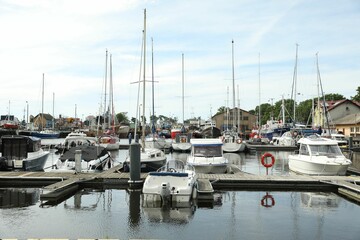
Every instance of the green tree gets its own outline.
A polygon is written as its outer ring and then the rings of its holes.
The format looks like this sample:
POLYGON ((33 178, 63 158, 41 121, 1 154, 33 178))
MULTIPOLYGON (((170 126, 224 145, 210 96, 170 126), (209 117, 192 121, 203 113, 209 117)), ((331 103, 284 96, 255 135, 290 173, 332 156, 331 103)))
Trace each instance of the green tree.
POLYGON ((119 113, 115 115, 117 116, 116 117, 117 119, 120 124, 129 124, 129 120, 126 114, 127 113, 119 113))
POLYGON ((357 94, 355 96, 351 97, 351 100, 360 102, 360 86, 358 86, 357 90, 357 94))
POLYGON ((219 114, 225 113, 227 108, 224 106, 222 106, 218 108, 216 115, 219 114))

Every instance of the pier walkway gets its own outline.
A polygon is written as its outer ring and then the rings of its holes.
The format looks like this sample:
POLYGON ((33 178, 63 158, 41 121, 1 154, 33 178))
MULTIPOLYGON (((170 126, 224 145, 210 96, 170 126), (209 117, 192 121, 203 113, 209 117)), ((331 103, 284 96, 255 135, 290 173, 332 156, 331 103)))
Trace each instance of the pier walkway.
MULTIPOLYGON (((353 175, 347 176, 312 176, 291 174, 286 176, 263 175, 263 176, 250 174, 242 172, 238 172, 233 174, 198 174, 199 179, 208 180, 212 185, 214 189, 237 190, 246 190, 299 191, 329 191, 337 193, 360 203, 360 176, 353 175)), ((116 188, 125 189, 129 188, 130 173, 120 172, 120 166, 116 166, 106 171, 95 173, 54 172, 24 172, 18 171, 4 172, 0 172, 0 187, 42 187, 42 193, 40 197, 43 200, 52 200, 65 197, 74 193, 79 189, 85 187, 89 187, 116 188)), ((139 178, 143 181, 146 177, 147 173, 141 173, 139 178)))

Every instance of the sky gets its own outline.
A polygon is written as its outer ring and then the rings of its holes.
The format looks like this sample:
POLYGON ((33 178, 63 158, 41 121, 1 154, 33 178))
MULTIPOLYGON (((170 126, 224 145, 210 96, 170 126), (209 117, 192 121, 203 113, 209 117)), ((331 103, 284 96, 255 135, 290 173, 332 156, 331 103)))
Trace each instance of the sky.
POLYGON ((160 0, 0 0, 0 115, 12 114, 22 120, 28 115, 36 115, 43 111, 57 116, 85 118, 90 115, 104 114, 105 97, 109 103, 110 70, 105 68, 106 51, 111 54, 114 109, 116 113, 125 112, 130 120, 142 106, 143 89, 136 83, 143 79, 142 48, 144 24, 144 9, 146 9, 145 96, 145 115, 148 119, 153 110, 152 103, 153 98, 155 116, 163 115, 181 120, 197 117, 207 120, 222 106, 237 106, 246 111, 252 110, 261 103, 274 103, 291 97, 295 65, 297 62, 296 81, 297 102, 317 96, 317 76, 316 53, 324 94, 337 93, 349 98, 355 95, 360 82, 360 0, 291 0, 225 0, 174 0, 170 1, 160 0), (105 72, 107 72, 107 89, 105 94, 105 72), (154 97, 152 97, 152 79, 154 79, 154 97), (298 52, 296 62, 296 47, 298 52))

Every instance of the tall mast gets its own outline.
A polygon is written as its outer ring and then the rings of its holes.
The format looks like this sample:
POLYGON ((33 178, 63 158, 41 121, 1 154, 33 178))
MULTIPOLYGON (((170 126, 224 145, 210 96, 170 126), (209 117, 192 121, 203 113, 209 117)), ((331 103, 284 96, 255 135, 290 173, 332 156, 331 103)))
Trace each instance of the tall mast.
POLYGON ((109 108, 111 107, 111 109, 109 109, 109 114, 110 114, 109 119, 109 127, 112 126, 113 133, 115 130, 115 122, 114 117, 115 119, 114 112, 113 94, 113 87, 112 70, 112 54, 110 54, 110 60, 109 65, 110 63, 110 70, 109 68, 110 74, 110 78, 109 89, 110 87, 109 94, 109 108))
POLYGON ((316 58, 317 70, 317 74, 320 87, 323 99, 323 112, 325 113, 323 113, 326 118, 327 128, 328 126, 328 132, 329 136, 331 136, 330 129, 329 121, 327 111, 325 97, 322 86, 321 78, 319 69, 318 60, 318 53, 316 53, 316 58))
POLYGON ((103 115, 104 119, 104 123, 103 130, 105 129, 106 123, 105 125, 106 121, 106 108, 107 104, 105 103, 107 103, 106 99, 107 91, 107 69, 108 55, 108 51, 106 48, 106 52, 105 67, 105 71, 104 88, 104 111, 103 115))
POLYGON ((42 89, 42 106, 41 121, 41 130, 43 130, 44 126, 43 127, 44 116, 43 112, 44 114, 44 72, 43 74, 42 89))
POLYGON ((258 124, 259 132, 260 134, 261 124, 261 96, 260 81, 260 54, 259 52, 258 59, 258 73, 259 89, 259 111, 258 116, 259 114, 258 124))
POLYGON ((235 116, 236 118, 235 109, 235 83, 234 66, 234 40, 232 40, 232 84, 233 90, 232 88, 233 98, 233 116, 232 129, 234 129, 235 123, 235 116))
POLYGON ((293 122, 295 125, 296 117, 296 103, 297 87, 297 70, 298 54, 298 44, 296 44, 296 53, 295 64, 293 78, 293 93, 294 97, 293 108, 293 122))
POLYGON ((53 93, 53 110, 52 115, 53 113, 52 124, 52 129, 54 129, 54 105, 55 97, 55 93, 53 93))
POLYGON ((146 9, 144 9, 144 49, 143 68, 143 108, 142 125, 142 142, 143 150, 144 152, 145 144, 145 76, 146 52, 146 9))
POLYGON ((182 117, 183 127, 184 125, 184 53, 182 53, 182 117))
POLYGON ((151 117, 152 123, 152 127, 151 125, 153 136, 153 141, 155 141, 155 125, 154 118, 155 114, 154 107, 155 109, 154 104, 154 64, 153 47, 153 38, 151 38, 152 47, 151 51, 152 49, 152 119, 151 117))

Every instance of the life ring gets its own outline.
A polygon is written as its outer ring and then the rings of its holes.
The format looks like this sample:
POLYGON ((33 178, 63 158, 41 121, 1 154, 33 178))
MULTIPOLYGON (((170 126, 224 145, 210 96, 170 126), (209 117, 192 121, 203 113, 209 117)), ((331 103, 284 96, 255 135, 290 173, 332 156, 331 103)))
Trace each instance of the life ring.
POLYGON ((268 168, 273 166, 275 162, 275 158, 272 154, 268 153, 264 153, 266 154, 263 154, 261 158, 261 162, 264 167, 268 168), (268 158, 266 157, 271 157, 271 163, 269 163, 265 162, 265 158, 268 158))
POLYGON ((272 195, 268 194, 267 194, 262 198, 261 203, 261 205, 267 208, 271 207, 275 205, 275 201, 272 195), (269 201, 270 199, 270 203, 269 201))
POLYGON ((238 139, 237 142, 239 144, 243 143, 242 142, 242 139, 238 139))

